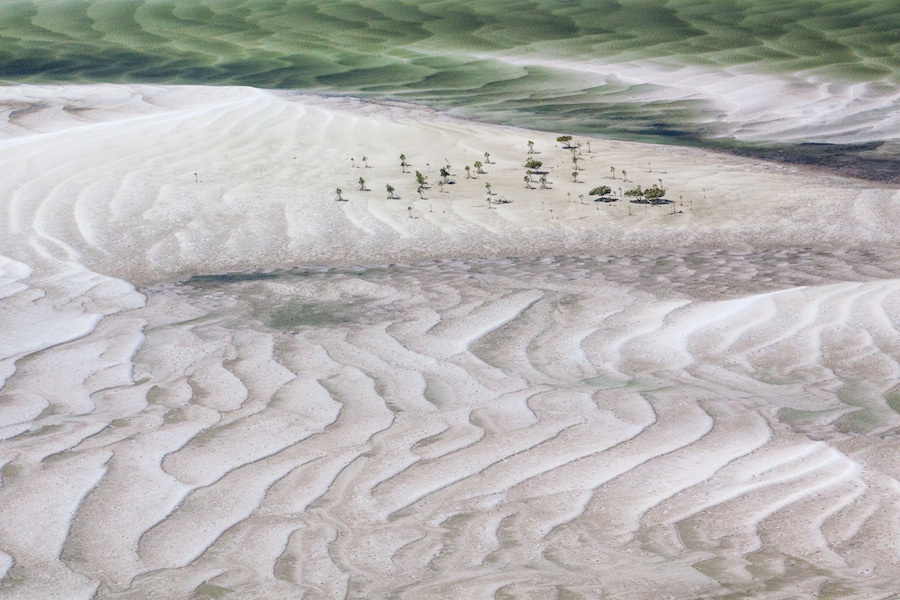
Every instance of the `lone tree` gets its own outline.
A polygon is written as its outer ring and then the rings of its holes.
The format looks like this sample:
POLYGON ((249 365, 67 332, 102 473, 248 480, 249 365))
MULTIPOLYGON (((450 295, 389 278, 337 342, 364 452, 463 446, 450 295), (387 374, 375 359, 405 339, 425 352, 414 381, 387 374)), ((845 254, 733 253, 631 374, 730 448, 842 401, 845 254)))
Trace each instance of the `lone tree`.
POLYGON ((615 167, 610 167, 611 177, 612 179, 616 179, 615 172, 615 167))
POLYGON ((419 185, 417 189, 418 194, 419 192, 420 198, 420 199, 424 199, 424 194, 425 186, 423 185, 419 185))
POLYGON ((664 197, 667 190, 664 189, 655 184, 643 191, 643 196, 652 203, 658 203, 664 197))
POLYGON ((368 161, 367 156, 363 156, 362 159, 365 168, 370 168, 367 161, 368 161))
POLYGON ((401 163, 400 161, 402 172, 402 173, 406 173, 406 169, 408 165, 406 161, 406 159, 405 154, 401 154, 399 158, 400 158, 401 163))
POLYGON ((556 141, 561 142, 564 144, 563 148, 567 149, 571 149, 573 147, 570 145, 571 139, 572 141, 572 136, 568 135, 564 135, 556 138, 556 141))
POLYGON ((450 175, 449 171, 447 167, 442 167, 440 170, 440 174, 441 178, 440 183, 442 184, 446 184, 450 175))
POLYGON ((639 185, 634 188, 625 191, 623 195, 634 198, 636 199, 632 201, 640 201, 644 196, 644 192, 639 185))
POLYGON ((548 180, 546 175, 542 175, 540 178, 540 189, 550 189, 548 185, 548 180))
POLYGON ((489 183, 485 183, 485 186, 488 197, 489 197, 492 195, 491 188, 491 184, 489 183))
POLYGON ((474 161, 474 166, 476 173, 480 174, 484 174, 485 173, 482 168, 483 164, 479 161, 474 161))
POLYGON ((466 165, 465 168, 466 175, 466 179, 470 179, 471 177, 471 170, 469 165, 466 165))
POLYGON ((529 150, 528 149, 528 154, 533 154, 534 152, 534 142, 529 140, 527 143, 529 150))
POLYGON ((367 189, 365 186, 365 181, 363 177, 360 177, 358 181, 359 185, 359 190, 362 191, 367 191, 367 189))
POLYGON ((578 163, 579 158, 575 155, 573 155, 572 158, 572 160, 574 167, 573 167, 575 171, 578 171, 579 170, 578 163))
POLYGON ((535 170, 539 169, 542 165, 542 161, 538 161, 530 157, 525 161, 525 168, 531 170, 535 170))
POLYGON ((344 199, 342 196, 342 190, 338 187, 335 192, 337 201, 344 201, 344 199))
POLYGON ((623 181, 628 182, 627 175, 627 171, 623 169, 621 172, 622 174, 623 181))
POLYGON ((597 201, 598 201, 602 198, 607 196, 612 193, 612 189, 608 186, 603 185, 594 188, 589 191, 589 196, 598 196, 597 201))
POLYGON ((415 174, 416 181, 419 186, 424 187, 426 184, 426 178, 420 171, 416 171, 415 174))
POLYGON ((573 182, 578 183, 578 176, 579 174, 577 170, 575 172, 574 170, 571 174, 573 178, 573 182))
POLYGON ((524 181, 526 189, 534 189, 531 185, 531 179, 529 174, 524 175, 524 181))
POLYGON ((386 184, 385 189, 386 187, 387 195, 387 199, 394 199, 395 197, 394 193, 395 189, 394 187, 389 184, 386 184))
POLYGON ((487 164, 492 164, 490 160, 490 154, 489 152, 485 152, 483 156, 484 156, 486 165, 487 164))

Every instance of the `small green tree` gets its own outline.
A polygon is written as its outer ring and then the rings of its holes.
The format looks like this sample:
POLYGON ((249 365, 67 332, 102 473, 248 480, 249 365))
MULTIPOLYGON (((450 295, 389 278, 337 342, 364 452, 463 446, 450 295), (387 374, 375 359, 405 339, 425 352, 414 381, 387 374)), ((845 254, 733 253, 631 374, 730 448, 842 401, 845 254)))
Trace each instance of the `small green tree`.
POLYGON ((656 203, 664 197, 667 190, 664 189, 655 184, 643 191, 643 196, 652 203, 656 203))
POLYGON ((336 200, 339 201, 343 201, 344 199, 342 196, 342 190, 339 188, 337 188, 335 192, 336 194, 336 200))
POLYGON ((549 189, 547 176, 543 174, 540 178, 540 189, 549 189))
POLYGON ((589 195, 592 196, 605 197, 612 193, 612 189, 608 186, 602 185, 604 186, 599 186, 594 188, 589 191, 589 195))
POLYGON ((402 173, 407 173, 406 169, 408 166, 408 162, 407 164, 405 154, 400 154, 400 161, 402 173))
POLYGON ((542 165, 542 161, 538 161, 530 157, 525 161, 525 168, 531 170, 535 170, 539 169, 542 165))
POLYGON ((450 175, 449 171, 447 167, 442 167, 440 170, 441 181, 439 182, 442 184, 446 184, 450 175))
POLYGON ((524 181, 526 189, 534 189, 531 185, 531 179, 529 174, 524 175, 524 181))
POLYGON ((490 197, 492 193, 491 191, 491 187, 492 187, 490 183, 485 183, 485 186, 488 197, 490 197))
POLYGON ((419 171, 415 171, 415 177, 416 181, 419 186, 425 186, 426 184, 426 177, 419 171))
POLYGON ((393 199, 395 198, 394 194, 395 188, 389 184, 386 184, 385 189, 386 187, 387 195, 387 199, 393 199))
POLYGON ((366 187, 365 186, 365 181, 363 177, 360 177, 358 181, 359 185, 359 190, 362 191, 367 191, 366 187))
POLYGON ((616 179, 615 174, 615 167, 610 167, 611 177, 612 179, 616 179))
POLYGON ((529 140, 527 143, 529 150, 528 149, 528 154, 533 154, 534 152, 534 142, 529 140))
POLYGON ((482 168, 483 164, 479 161, 474 161, 474 166, 476 173, 480 174, 484 174, 485 173, 482 168))
POLYGON ((570 143, 572 139, 572 136, 568 135, 564 135, 556 138, 556 141, 563 143, 565 149, 571 149, 571 147, 570 143))
POLYGON ((492 164, 490 160, 490 154, 489 152, 485 152, 483 156, 484 156, 486 165, 487 164, 492 164))
POLYGON ((471 177, 471 170, 469 165, 466 165, 465 168, 466 175, 466 179, 470 179, 471 177))
POLYGON ((369 168, 367 156, 363 156, 362 159, 365 168, 369 168))
POLYGON ((425 187, 424 185, 419 185, 417 189, 417 191, 419 194, 420 195, 420 199, 424 199, 424 195, 425 187))
POLYGON ((644 197, 644 192, 639 185, 634 188, 625 191, 624 194, 625 196, 632 197, 636 199, 640 199, 644 197))
POLYGON ((573 178, 573 182, 578 183, 578 171, 573 171, 571 174, 573 178))

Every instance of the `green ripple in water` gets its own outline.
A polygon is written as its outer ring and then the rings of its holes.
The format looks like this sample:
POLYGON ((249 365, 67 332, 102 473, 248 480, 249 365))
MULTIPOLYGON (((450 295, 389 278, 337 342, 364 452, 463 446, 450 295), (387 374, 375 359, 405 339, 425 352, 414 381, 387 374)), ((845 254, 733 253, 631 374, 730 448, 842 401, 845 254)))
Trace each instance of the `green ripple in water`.
MULTIPOLYGON (((512 1, 312 0, 263 1, 13 0, 0 4, 0 80, 29 82, 139 82, 248 85, 265 88, 299 89, 416 101, 487 120, 577 132, 689 142, 733 136, 735 123, 726 124, 707 96, 668 98, 664 86, 594 76, 559 66, 557 60, 569 65, 652 61, 671 67, 693 67, 715 73, 731 69, 793 78, 800 85, 807 81, 863 84, 867 94, 891 99, 900 89, 900 5, 894 0, 719 0, 571 0, 512 1), (512 64, 503 58, 528 59, 532 64, 512 64)), ((887 101, 858 117, 860 130, 876 131, 892 117, 894 102, 887 101)), ((818 132, 815 125, 800 133, 815 141, 829 141, 827 110, 818 132)), ((883 138, 869 132, 863 142, 883 138)))

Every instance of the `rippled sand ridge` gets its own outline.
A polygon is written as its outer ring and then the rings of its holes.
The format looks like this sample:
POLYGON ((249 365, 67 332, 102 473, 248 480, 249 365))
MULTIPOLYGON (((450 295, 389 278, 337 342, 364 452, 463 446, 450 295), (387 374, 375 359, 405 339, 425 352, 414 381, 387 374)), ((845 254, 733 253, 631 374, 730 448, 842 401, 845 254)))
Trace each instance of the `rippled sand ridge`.
POLYGON ((544 133, 467 122, 420 108, 272 93, 249 88, 18 85, 3 87, 0 198, 0 593, 3 599, 378 598, 680 599, 697 598, 893 598, 900 583, 900 263, 894 251, 900 212, 893 188, 699 151, 594 139, 581 183, 564 182, 569 154, 544 133), (676 205, 650 206, 575 201, 589 187, 603 182, 611 163, 639 182, 663 178, 682 197, 676 205), (421 200, 396 159, 402 151, 417 170, 452 163, 456 183, 421 200), (555 173, 553 190, 524 190, 520 165, 530 138, 555 173), (462 168, 489 151, 492 161, 477 181, 463 179, 462 168), (484 181, 511 203, 486 206, 484 181), (401 199, 386 199, 384 184, 392 181, 401 199), (363 173, 372 191, 353 187, 363 173), (349 201, 334 202, 340 185, 349 201))

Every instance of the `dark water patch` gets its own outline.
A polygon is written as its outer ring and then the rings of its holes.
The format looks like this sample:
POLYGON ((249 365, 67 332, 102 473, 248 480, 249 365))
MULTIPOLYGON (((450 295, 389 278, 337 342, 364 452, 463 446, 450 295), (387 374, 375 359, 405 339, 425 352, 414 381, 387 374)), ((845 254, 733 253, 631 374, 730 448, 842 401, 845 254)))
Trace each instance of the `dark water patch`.
POLYGON ((378 284, 388 281, 414 286, 426 281, 435 284, 460 278, 504 278, 511 287, 540 288, 545 284, 587 278, 615 283, 659 297, 705 300, 721 300, 803 286, 825 285, 843 282, 865 282, 900 278, 900 257, 866 249, 826 253, 807 248, 788 248, 748 253, 733 251, 703 251, 674 255, 563 256, 539 258, 512 258, 500 260, 446 260, 407 264, 352 268, 301 268, 267 272, 196 276, 176 286, 185 293, 230 293, 228 289, 240 287, 245 295, 258 296, 267 320, 284 323, 351 318, 376 318, 379 310, 388 310, 390 298, 367 298, 365 288, 355 289, 349 282, 368 282, 378 284), (266 285, 306 286, 313 291, 317 285, 337 281, 347 283, 349 291, 338 300, 317 298, 314 294, 294 298, 289 305, 266 305, 266 285))
MULTIPOLYGON (((196 275, 185 281, 184 285, 203 290, 214 288, 223 285, 234 283, 257 281, 276 280, 284 277, 285 273, 276 271, 269 271, 267 272, 233 273, 218 274, 196 275)), ((291 273, 295 276, 302 276, 310 271, 301 271, 291 273)))
POLYGON ((8 114, 9 121, 14 121, 18 118, 39 112, 49 106, 43 103, 15 103, 11 105, 6 106, 11 109, 8 114))
POLYGON ((900 183, 900 145, 884 142, 871 142, 859 144, 806 143, 793 145, 755 145, 741 144, 721 145, 721 149, 737 155, 784 163, 813 167, 855 178, 887 183, 900 183))
POLYGON ((295 302, 278 307, 271 311, 267 325, 276 329, 289 330, 294 330, 306 327, 320 327, 332 325, 340 325, 353 323, 358 321, 354 316, 352 309, 358 307, 353 303, 329 304, 325 303, 295 302))

